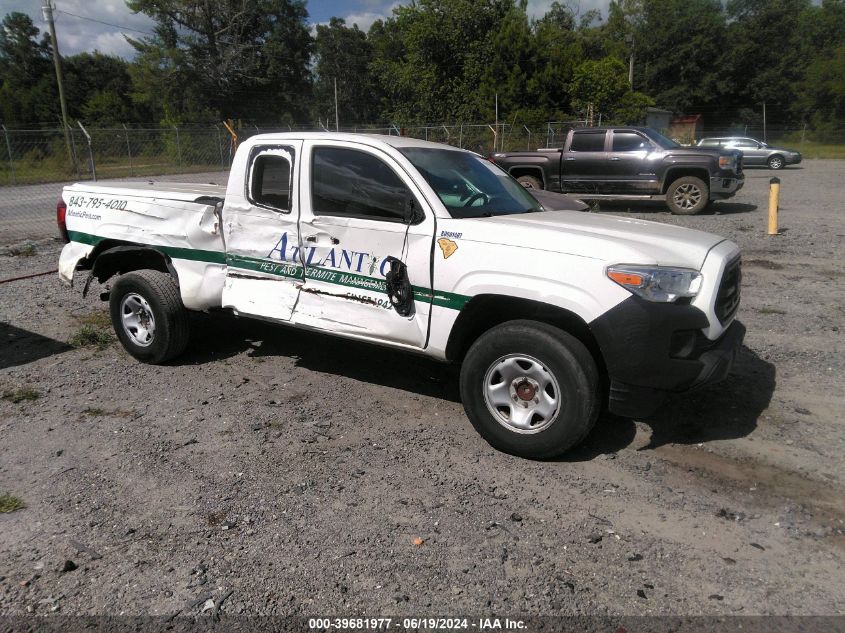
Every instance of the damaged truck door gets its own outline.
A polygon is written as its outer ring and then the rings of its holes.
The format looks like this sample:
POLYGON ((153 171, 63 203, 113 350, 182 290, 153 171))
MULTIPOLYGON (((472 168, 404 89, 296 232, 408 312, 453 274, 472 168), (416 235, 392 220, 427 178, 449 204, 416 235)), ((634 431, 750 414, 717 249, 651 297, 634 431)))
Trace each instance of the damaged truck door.
POLYGON ((434 218, 419 201, 424 199, 407 172, 394 158, 375 148, 355 142, 333 141, 306 141, 303 153, 310 158, 303 164, 300 226, 301 254, 305 267, 305 278, 293 318, 295 323, 368 339, 388 341, 414 348, 423 348, 427 339, 431 296, 431 255, 434 231, 434 218), (413 304, 409 312, 394 309, 388 296, 386 278, 390 268, 389 256, 403 261, 414 291, 413 304))
POLYGON ((232 179, 227 190, 223 219, 227 269, 221 304, 240 313, 290 322, 304 276, 304 269, 299 256, 299 240, 297 227, 300 213, 297 183, 302 142, 294 141, 283 145, 257 145, 246 157, 239 152, 232 168, 233 172, 239 168, 247 175, 246 180, 232 179))

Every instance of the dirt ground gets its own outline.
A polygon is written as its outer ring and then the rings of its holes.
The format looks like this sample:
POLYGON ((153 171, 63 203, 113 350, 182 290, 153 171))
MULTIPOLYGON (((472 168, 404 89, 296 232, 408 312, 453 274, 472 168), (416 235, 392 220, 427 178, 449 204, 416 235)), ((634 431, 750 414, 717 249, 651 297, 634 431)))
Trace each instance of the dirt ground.
MULTIPOLYGON (((26 508, 0 515, 0 614, 199 614, 211 598, 220 613, 300 615, 671 614, 845 614, 845 362, 844 161, 810 161, 782 172, 781 236, 764 235, 769 171, 746 171, 747 184, 737 197, 693 218, 671 216, 658 205, 610 205, 602 211, 683 225, 725 235, 743 247, 744 291, 739 317, 748 328, 746 345, 729 380, 697 393, 673 396, 651 420, 603 417, 584 445, 558 462, 523 461, 494 451, 473 431, 457 398, 454 370, 407 355, 234 318, 200 319, 188 354, 168 366, 150 367, 132 361, 106 333, 96 286, 86 300, 52 275, 0 284, 0 492, 22 499, 26 508)), ((59 245, 46 245, 32 254, 0 257, 0 280, 55 268, 59 245)))

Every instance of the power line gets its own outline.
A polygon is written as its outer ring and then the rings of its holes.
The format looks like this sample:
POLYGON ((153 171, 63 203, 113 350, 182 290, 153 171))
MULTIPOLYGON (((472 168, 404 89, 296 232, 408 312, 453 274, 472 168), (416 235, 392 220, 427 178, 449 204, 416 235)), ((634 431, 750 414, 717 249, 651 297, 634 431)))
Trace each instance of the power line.
POLYGON ((123 30, 135 32, 155 37, 155 34, 145 31, 123 26, 84 16, 79 15, 55 8, 55 11, 69 16, 84 20, 109 26, 123 30))

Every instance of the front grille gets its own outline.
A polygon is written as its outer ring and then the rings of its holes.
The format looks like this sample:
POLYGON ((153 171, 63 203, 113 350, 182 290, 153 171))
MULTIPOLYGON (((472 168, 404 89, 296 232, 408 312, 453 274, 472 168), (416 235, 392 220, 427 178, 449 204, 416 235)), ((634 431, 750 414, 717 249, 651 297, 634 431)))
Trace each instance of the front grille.
POLYGON ((738 257, 728 263, 723 274, 717 295, 715 305, 715 313, 720 322, 724 324, 732 318, 738 309, 740 302, 742 273, 741 272, 741 259, 738 257))

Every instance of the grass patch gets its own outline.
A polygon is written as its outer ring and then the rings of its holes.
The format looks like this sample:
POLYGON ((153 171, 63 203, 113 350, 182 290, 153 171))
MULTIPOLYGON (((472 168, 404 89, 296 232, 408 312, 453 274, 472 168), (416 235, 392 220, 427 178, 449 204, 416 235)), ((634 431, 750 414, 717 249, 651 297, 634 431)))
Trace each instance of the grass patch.
POLYGON ((67 342, 71 345, 78 348, 92 346, 100 349, 104 349, 110 345, 114 340, 112 327, 109 312, 101 311, 80 318, 80 327, 71 337, 67 342))
POLYGON ((787 314, 786 311, 777 308, 765 306, 757 310, 759 314, 770 315, 783 315, 787 314))
POLYGON ((31 257, 37 254, 35 246, 31 243, 27 243, 19 246, 13 246, 8 249, 8 255, 15 257, 31 257))
POLYGON ((832 144, 820 143, 809 141, 802 143, 798 143, 795 149, 801 153, 803 158, 814 159, 845 159, 845 145, 841 144, 832 144))
POLYGON ((3 391, 2 399, 16 404, 27 401, 33 401, 38 399, 41 394, 36 390, 29 387, 24 387, 16 389, 3 391))
POLYGON ((750 259, 742 263, 746 266, 751 267, 756 267, 763 268, 769 270, 782 270, 784 267, 780 264, 769 260, 759 259, 750 259))
POLYGON ((20 498, 6 494, 0 494, 0 513, 9 513, 26 508, 25 503, 20 498))
MULTIPOLYGON (((228 171, 228 167, 224 167, 218 162, 188 165, 181 165, 165 156, 157 156, 143 161, 134 160, 131 165, 128 160, 104 161, 98 158, 96 165, 98 178, 116 178, 156 176, 228 171)), ((85 171, 78 175, 71 167, 48 160, 37 161, 15 161, 14 185, 62 182, 76 182, 90 180, 90 174, 85 171)), ((8 167, 8 161, 4 160, 0 164, 0 182, 11 185, 12 177, 8 167)))

